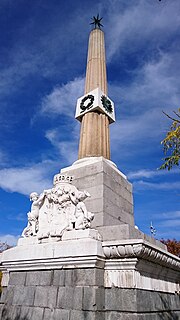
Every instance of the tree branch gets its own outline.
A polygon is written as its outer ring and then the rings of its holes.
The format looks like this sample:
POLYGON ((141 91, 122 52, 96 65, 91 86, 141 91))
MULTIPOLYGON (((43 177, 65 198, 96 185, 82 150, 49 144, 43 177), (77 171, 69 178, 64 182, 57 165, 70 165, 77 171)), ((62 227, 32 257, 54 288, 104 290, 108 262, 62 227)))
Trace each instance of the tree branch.
MULTIPOLYGON (((170 116, 165 112, 162 110, 163 113, 170 119, 179 123, 180 123, 180 120, 174 118, 170 116)), ((174 113, 176 113, 175 111, 174 113)), ((179 115, 178 116, 179 118, 179 115)))

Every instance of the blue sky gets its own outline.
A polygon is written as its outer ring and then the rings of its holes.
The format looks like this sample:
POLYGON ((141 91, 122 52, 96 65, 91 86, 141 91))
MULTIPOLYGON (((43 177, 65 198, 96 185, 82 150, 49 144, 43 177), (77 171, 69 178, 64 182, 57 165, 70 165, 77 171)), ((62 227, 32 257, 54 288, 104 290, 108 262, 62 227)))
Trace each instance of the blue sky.
POLYGON ((180 106, 180 40, 179 32, 180 26, 180 0, 93 0, 89 1, 55 0, 0 0, 0 30, 1 34, 0 51, 0 164, 0 240, 14 243, 27 223, 27 213, 30 207, 29 193, 51 187, 53 176, 62 168, 71 164, 77 159, 79 132, 79 124, 74 118, 76 99, 83 94, 88 38, 90 30, 91 17, 99 13, 103 18, 106 46, 106 50, 109 97, 114 101, 116 110, 116 123, 111 125, 111 158, 122 172, 127 175, 134 188, 135 217, 136 225, 144 232, 150 234, 149 227, 152 220, 157 231, 156 238, 180 238, 179 232, 180 222, 180 184, 178 168, 168 172, 156 170, 160 166, 163 155, 160 143, 171 123, 163 114, 162 109, 170 114, 180 106))

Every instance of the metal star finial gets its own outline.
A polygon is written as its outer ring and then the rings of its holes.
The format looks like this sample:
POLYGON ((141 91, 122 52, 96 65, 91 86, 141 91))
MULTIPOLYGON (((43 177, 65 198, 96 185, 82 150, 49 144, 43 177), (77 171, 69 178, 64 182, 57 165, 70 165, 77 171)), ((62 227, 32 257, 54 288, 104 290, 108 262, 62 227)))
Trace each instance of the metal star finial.
POLYGON ((93 16, 93 18, 90 18, 94 21, 93 22, 89 24, 94 25, 94 29, 100 28, 99 29, 104 26, 101 24, 101 22, 102 18, 99 18, 99 14, 97 14, 97 17, 93 16))

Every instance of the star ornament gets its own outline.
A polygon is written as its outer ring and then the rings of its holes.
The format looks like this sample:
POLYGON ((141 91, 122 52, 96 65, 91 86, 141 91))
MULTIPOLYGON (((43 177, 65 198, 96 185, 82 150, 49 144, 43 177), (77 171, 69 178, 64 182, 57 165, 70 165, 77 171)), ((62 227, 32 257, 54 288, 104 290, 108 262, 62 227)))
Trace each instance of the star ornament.
POLYGON ((90 18, 94 21, 93 22, 89 24, 94 25, 95 30, 97 28, 101 29, 100 28, 104 26, 101 24, 101 22, 102 18, 99 18, 99 13, 96 18, 94 15, 93 18, 90 18))

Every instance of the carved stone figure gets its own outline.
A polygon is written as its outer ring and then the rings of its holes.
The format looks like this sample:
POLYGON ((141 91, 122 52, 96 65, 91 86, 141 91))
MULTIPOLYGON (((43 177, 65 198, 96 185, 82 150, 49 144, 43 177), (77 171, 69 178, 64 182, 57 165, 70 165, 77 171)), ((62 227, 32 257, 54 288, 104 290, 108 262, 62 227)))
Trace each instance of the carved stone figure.
POLYGON ((23 230, 22 235, 23 237, 32 236, 30 235, 35 236, 38 230, 38 226, 39 210, 42 204, 44 199, 44 195, 37 196, 39 195, 35 192, 32 192, 30 195, 30 200, 32 201, 31 210, 31 211, 27 213, 28 217, 28 223, 27 227, 23 230))
POLYGON ((76 187, 68 182, 71 180, 69 179, 64 180, 60 179, 58 181, 52 189, 45 190, 39 195, 35 192, 31 193, 30 198, 32 202, 31 210, 28 214, 28 223, 27 227, 23 230, 22 236, 25 237, 37 236, 38 240, 39 240, 51 237, 56 237, 61 238, 63 233, 65 230, 82 229, 89 228, 92 220, 95 216, 90 212, 88 212, 86 207, 83 201, 88 197, 90 197, 89 193, 85 191, 78 191, 76 187))
POLYGON ((88 227, 90 227, 90 222, 93 218, 92 219, 93 215, 91 213, 91 219, 90 216, 90 212, 89 214, 84 203, 82 202, 88 197, 90 197, 90 195, 88 192, 84 191, 85 192, 79 192, 77 196, 78 204, 77 202, 75 214, 76 219, 75 224, 75 229, 84 229, 88 227))

